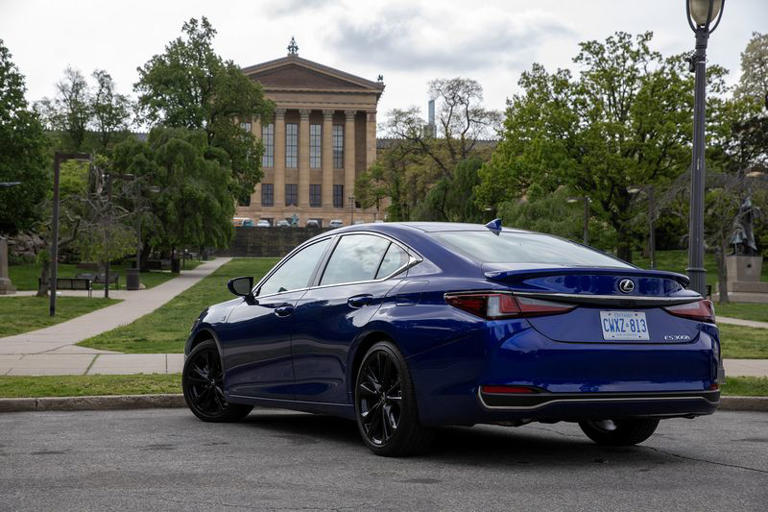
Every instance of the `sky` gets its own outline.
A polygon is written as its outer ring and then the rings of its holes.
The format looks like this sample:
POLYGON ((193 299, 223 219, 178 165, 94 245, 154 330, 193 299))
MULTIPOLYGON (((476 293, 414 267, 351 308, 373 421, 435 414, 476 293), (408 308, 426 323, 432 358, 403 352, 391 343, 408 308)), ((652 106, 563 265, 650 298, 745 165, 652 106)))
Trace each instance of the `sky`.
MULTIPOLYGON (((218 32, 214 45, 219 54, 243 67, 285 56, 291 36, 295 36, 300 56, 371 80, 383 75, 386 88, 379 105, 380 121, 388 110, 416 105, 426 111, 428 81, 459 76, 475 79, 483 86, 485 107, 502 110, 506 99, 519 91, 517 80, 536 61, 552 71, 559 67, 576 68, 572 61, 582 40, 603 40, 617 30, 635 33, 654 31, 653 46, 665 56, 692 50, 695 39, 685 19, 684 0, 393 0, 208 0, 134 0, 130 2, 101 0, 0 0, 0 36, 26 80, 30 102, 55 94, 55 84, 69 65, 88 75, 95 69, 104 69, 112 75, 120 92, 132 94, 132 87, 138 76, 136 69, 164 49, 166 43, 178 36, 184 20, 206 16, 218 32)), ((768 0, 726 0, 721 26, 710 36, 709 61, 730 69, 729 83, 737 82, 740 71, 740 55, 753 32, 768 32, 768 0)))

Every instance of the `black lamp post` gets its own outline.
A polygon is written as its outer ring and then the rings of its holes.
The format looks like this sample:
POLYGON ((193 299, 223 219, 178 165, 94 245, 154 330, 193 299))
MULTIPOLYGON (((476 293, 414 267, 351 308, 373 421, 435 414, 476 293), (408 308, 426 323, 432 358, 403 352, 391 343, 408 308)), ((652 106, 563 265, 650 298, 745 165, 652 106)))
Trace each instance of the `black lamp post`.
POLYGON ((690 287, 704 296, 706 284, 706 270, 703 265, 704 245, 704 221, 703 217, 705 188, 705 112, 706 90, 706 52, 709 35, 718 27, 722 16, 724 0, 685 0, 687 20, 696 37, 696 49, 690 60, 690 70, 695 73, 694 131, 693 136, 693 159, 691 167, 691 187, 689 237, 689 264, 687 270, 690 280, 690 287))

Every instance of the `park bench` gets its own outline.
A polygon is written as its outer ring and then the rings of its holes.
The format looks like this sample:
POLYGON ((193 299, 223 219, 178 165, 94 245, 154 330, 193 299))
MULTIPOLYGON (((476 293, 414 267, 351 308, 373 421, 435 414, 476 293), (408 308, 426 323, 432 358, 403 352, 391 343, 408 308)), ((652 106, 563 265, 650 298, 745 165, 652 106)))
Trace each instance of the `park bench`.
MULTIPOLYGON (((77 274, 76 278, 86 279, 90 279, 94 284, 105 284, 105 273, 96 274, 86 273, 81 274, 77 274)), ((110 272, 109 280, 110 284, 114 284, 116 289, 119 289, 119 273, 115 272, 110 272)))
MULTIPOLYGON (((92 279, 85 277, 79 277, 71 278, 65 277, 67 278, 57 278, 56 283, 56 290, 86 290, 89 297, 92 297, 92 279)), ((42 284, 40 278, 38 278, 38 288, 40 288, 42 284)))

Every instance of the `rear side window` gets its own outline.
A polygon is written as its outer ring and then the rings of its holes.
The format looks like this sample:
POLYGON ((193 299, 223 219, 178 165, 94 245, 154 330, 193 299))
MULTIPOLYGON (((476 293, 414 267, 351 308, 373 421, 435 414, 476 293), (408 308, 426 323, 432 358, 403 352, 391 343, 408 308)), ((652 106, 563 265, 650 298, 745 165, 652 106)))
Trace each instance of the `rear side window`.
POLYGON ((409 260, 409 256, 404 250, 394 243, 390 243, 389 247, 387 250, 376 275, 376 280, 390 275, 407 264, 409 260))
POLYGON ((287 261, 271 276, 262 285, 259 291, 260 296, 287 291, 304 288, 308 286, 309 280, 316 266, 323 254, 331 239, 325 239, 325 240, 315 243, 303 249, 294 255, 287 261))
POLYGON ((503 232, 498 236, 490 231, 456 231, 432 233, 432 236, 442 244, 471 259, 483 263, 539 263, 572 266, 600 266, 624 268, 634 268, 617 259, 575 243, 544 234, 503 232))
POLYGON ((349 282, 364 281, 374 279, 383 256, 390 242, 378 236, 360 234, 358 235, 348 235, 341 238, 329 260, 320 283, 322 285, 328 285, 349 282))

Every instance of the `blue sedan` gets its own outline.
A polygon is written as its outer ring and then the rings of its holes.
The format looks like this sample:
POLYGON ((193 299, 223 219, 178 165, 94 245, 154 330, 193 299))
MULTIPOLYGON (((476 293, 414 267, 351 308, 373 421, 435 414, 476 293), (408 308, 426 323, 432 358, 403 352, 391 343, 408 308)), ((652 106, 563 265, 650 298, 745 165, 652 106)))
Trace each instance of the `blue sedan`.
POLYGON ((186 344, 182 391, 192 412, 204 421, 234 421, 244 418, 255 405, 335 415, 355 420, 364 443, 377 455, 399 456, 426 450, 436 426, 486 423, 518 426, 533 422, 577 421, 586 435, 598 444, 634 445, 650 437, 661 419, 711 414, 717 409, 723 376, 719 338, 711 303, 687 288, 688 278, 674 273, 641 269, 590 248, 549 235, 505 228, 497 221, 486 226, 449 223, 392 223, 349 226, 320 234, 294 249, 255 285, 251 276, 234 279, 227 284, 236 299, 208 307, 196 320, 186 344))

